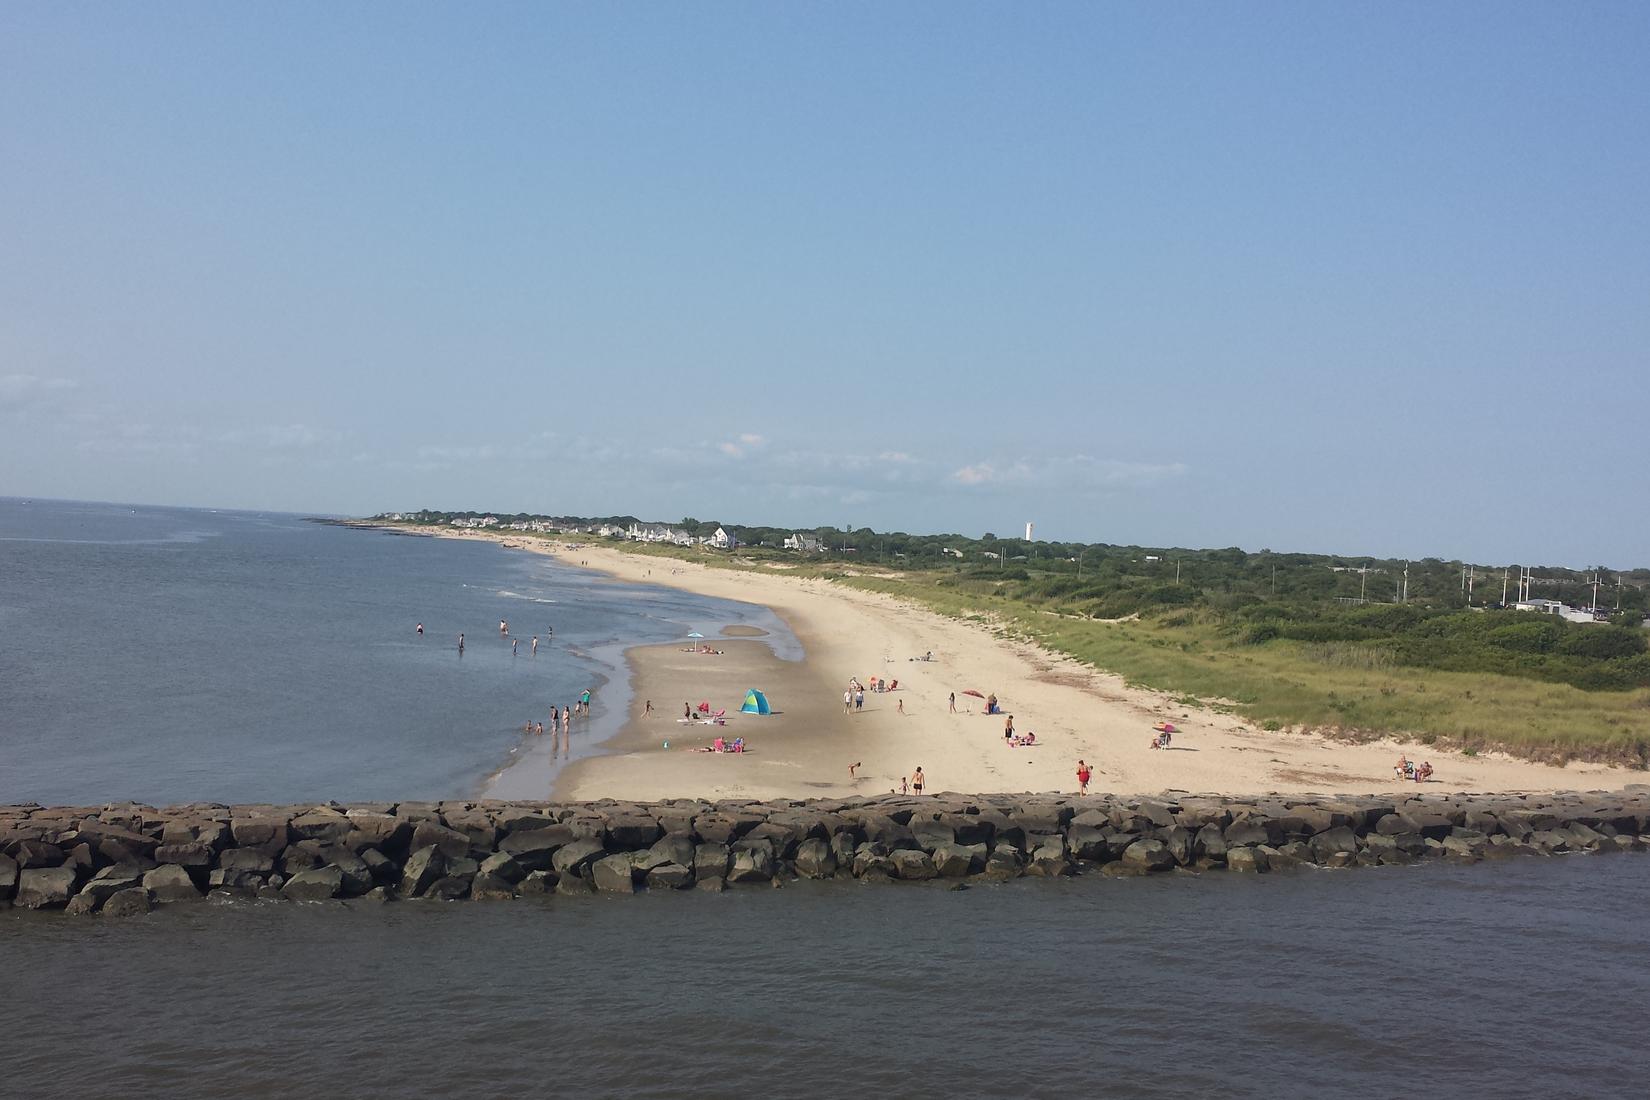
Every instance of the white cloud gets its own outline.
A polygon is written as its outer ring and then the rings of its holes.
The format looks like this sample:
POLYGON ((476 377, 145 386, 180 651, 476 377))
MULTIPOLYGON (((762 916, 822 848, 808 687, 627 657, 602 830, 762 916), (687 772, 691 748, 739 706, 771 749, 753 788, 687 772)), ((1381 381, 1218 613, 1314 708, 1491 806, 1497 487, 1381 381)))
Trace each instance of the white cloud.
POLYGON ((752 433, 744 433, 739 436, 739 442, 748 446, 755 447, 763 445, 766 441, 764 437, 758 434, 752 433))
POLYGON ((953 473, 952 478, 959 483, 966 485, 976 485, 988 483, 997 479, 997 473, 994 467, 988 463, 980 463, 972 465, 964 466, 953 473))
POLYGON ((743 449, 737 444, 733 442, 722 442, 717 445, 717 449, 726 456, 733 458, 742 458, 744 454, 743 449))
POLYGON ((1075 455, 1018 459, 1006 464, 986 461, 966 465, 952 472, 951 480, 966 486, 1007 485, 1058 488, 1070 490, 1135 487, 1156 483, 1183 475, 1188 471, 1184 463, 1147 463, 1110 459, 1099 459, 1086 455, 1075 455))

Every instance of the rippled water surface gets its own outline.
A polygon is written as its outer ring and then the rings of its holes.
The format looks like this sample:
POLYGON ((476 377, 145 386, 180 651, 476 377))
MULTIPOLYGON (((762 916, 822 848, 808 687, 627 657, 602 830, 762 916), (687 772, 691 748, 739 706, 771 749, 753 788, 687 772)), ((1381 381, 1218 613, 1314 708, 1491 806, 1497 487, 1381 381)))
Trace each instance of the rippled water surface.
POLYGON ((0 498, 0 800, 57 803, 434 799, 469 795, 521 745, 521 723, 546 719, 550 705, 571 705, 584 687, 598 688, 593 721, 579 724, 571 749, 581 753, 615 727, 625 705, 621 656, 626 645, 677 639, 695 628, 734 623, 762 626, 783 656, 795 641, 768 610, 654 586, 619 584, 547 557, 478 542, 409 537, 309 523, 295 516, 0 498), (503 618, 521 643, 516 655, 497 629, 503 618))
POLYGON ((925 886, 826 884, 614 899, 364 905, 202 904, 128 920, 0 913, 0 963, 12 1005, 0 1073, 17 1095, 84 1096, 108 1091, 175 1096, 944 1096, 1335 1097, 1340 1096, 1639 1097, 1650 1065, 1640 1027, 1650 995, 1642 916, 1650 907, 1650 856, 1622 855, 1333 872, 1016 883, 953 892, 925 886))

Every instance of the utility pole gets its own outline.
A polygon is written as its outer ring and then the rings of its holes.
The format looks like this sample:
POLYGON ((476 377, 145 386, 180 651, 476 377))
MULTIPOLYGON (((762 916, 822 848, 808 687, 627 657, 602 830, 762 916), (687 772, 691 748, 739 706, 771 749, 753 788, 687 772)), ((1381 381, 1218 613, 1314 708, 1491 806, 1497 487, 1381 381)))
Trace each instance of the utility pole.
POLYGON ((1366 597, 1366 593, 1368 566, 1367 560, 1365 566, 1360 571, 1360 603, 1367 602, 1366 597))
POLYGON ((1406 560, 1403 575, 1402 602, 1407 603, 1408 574, 1409 572, 1409 561, 1406 560))
POLYGON ((1509 570, 1504 567, 1503 574, 1503 583, 1502 606, 1504 610, 1505 608, 1507 597, 1509 574, 1509 570))
POLYGON ((1177 558, 1176 563, 1176 567, 1175 584, 1178 586, 1180 582, 1180 562, 1177 558))

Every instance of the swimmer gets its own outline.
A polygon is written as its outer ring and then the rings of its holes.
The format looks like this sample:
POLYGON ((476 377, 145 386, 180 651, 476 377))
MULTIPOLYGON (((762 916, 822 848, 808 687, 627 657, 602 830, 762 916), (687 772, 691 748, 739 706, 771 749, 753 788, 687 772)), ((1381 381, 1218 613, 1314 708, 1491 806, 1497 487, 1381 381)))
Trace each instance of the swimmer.
POLYGON ((465 646, 465 635, 461 632, 458 637, 458 651, 462 653, 465 646))
POLYGON ((419 622, 415 627, 416 633, 418 636, 422 637, 424 633, 423 623, 419 622))
POLYGON ((536 657, 536 653, 538 646, 538 636, 534 635, 531 640, 531 655, 536 657))
POLYGON ((512 655, 513 657, 518 655, 519 639, 512 639, 512 655))

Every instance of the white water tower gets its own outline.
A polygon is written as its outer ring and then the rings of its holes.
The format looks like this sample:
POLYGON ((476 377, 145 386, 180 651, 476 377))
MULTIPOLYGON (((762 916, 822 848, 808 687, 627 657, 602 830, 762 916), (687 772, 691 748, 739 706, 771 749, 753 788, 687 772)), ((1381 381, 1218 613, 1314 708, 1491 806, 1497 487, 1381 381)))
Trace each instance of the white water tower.
POLYGON ((1029 543, 1033 541, 1034 523, 1029 520, 1025 525, 1025 541, 1029 543))

